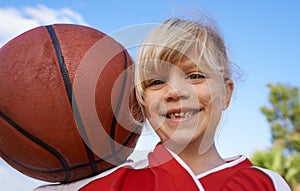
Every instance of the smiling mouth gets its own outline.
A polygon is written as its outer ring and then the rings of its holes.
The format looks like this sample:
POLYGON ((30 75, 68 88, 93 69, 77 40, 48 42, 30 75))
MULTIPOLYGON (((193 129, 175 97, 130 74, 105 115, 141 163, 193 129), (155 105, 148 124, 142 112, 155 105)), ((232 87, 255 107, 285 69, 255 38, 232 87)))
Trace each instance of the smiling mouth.
POLYGON ((200 112, 202 110, 198 109, 197 110, 193 110, 185 111, 170 113, 166 114, 165 117, 170 119, 174 119, 187 118, 192 116, 200 112))

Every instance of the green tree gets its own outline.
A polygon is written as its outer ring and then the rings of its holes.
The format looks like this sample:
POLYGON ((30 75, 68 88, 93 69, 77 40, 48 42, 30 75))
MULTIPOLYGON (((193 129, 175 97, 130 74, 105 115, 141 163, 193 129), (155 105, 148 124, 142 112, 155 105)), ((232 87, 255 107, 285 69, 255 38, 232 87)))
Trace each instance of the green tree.
POLYGON ((280 84, 272 85, 274 84, 268 84, 270 91, 269 99, 270 105, 261 107, 261 111, 265 116, 270 125, 272 140, 272 147, 267 150, 258 151, 254 153, 251 159, 254 165, 269 169, 275 171, 285 178, 289 185, 295 190, 299 190, 300 182, 300 106, 299 91, 297 87, 292 87, 288 85, 280 84))

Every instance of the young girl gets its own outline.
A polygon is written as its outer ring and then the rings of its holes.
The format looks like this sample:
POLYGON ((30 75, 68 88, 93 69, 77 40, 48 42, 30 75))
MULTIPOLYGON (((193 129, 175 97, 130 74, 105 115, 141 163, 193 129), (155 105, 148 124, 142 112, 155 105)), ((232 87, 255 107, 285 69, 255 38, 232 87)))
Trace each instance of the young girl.
POLYGON ((74 190, 89 191, 96 190, 125 191, 142 190, 152 191, 173 190, 240 191, 244 190, 251 191, 289 191, 289 187, 279 175, 271 171, 253 166, 245 156, 239 156, 224 160, 219 154, 214 143, 214 136, 221 117, 222 113, 229 105, 234 86, 232 79, 232 67, 227 55, 223 40, 214 28, 204 23, 174 18, 166 21, 157 27, 150 33, 141 47, 137 58, 135 79, 137 99, 141 109, 141 116, 137 121, 144 122, 148 121, 159 136, 161 141, 148 156, 148 160, 136 162, 130 162, 91 178, 83 180, 67 185, 45 187, 46 190, 52 189, 57 190, 74 190))

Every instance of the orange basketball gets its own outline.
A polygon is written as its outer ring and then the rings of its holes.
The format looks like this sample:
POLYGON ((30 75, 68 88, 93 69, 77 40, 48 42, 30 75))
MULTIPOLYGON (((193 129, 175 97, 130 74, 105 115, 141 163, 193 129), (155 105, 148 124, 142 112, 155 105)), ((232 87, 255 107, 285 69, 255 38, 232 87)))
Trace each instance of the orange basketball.
POLYGON ((133 150, 139 135, 141 127, 134 122, 131 110, 135 107, 135 100, 133 94, 133 78, 131 70, 132 61, 127 51, 118 43, 110 37, 99 31, 85 26, 66 24, 57 24, 46 26, 41 26, 26 32, 15 38, 2 47, 0 52, 0 156, 11 166, 24 174, 37 179, 50 182, 70 182, 92 176, 109 169, 124 162, 133 150))

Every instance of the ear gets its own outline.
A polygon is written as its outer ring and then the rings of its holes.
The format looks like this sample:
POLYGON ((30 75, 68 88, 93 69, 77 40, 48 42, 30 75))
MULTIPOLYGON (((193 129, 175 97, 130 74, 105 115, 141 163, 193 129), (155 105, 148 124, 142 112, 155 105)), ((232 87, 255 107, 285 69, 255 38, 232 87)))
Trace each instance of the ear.
POLYGON ((232 80, 229 79, 225 81, 225 91, 226 91, 224 96, 223 99, 223 110, 226 110, 228 107, 229 106, 232 95, 234 88, 234 84, 232 80))

